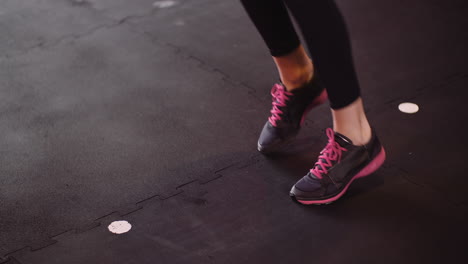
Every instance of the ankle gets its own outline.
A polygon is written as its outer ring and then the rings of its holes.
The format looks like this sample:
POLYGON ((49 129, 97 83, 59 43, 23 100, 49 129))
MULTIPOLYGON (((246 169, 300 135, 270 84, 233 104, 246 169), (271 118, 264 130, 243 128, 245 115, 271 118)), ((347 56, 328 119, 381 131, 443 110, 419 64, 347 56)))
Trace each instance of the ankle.
POLYGON ((288 91, 298 88, 310 81, 313 77, 314 67, 312 61, 307 54, 301 44, 295 50, 288 54, 283 56, 277 57, 272 57, 277 67, 280 78, 283 83, 288 91))
POLYGON ((360 146, 365 145, 370 142, 372 134, 372 130, 369 124, 367 121, 363 122, 359 125, 346 127, 342 127, 338 126, 334 128, 334 131, 339 133, 347 137, 352 141, 354 146, 355 145, 360 146))
POLYGON ((332 109, 334 131, 344 135, 353 141, 353 145, 365 145, 370 141, 372 134, 371 128, 364 111, 362 100, 363 99, 359 98, 349 105, 341 109, 335 110, 332 109))
POLYGON ((313 75, 310 71, 310 73, 296 76, 294 77, 289 76, 287 77, 281 77, 281 81, 284 85, 286 88, 286 90, 291 91, 299 88, 303 86, 311 81, 313 77, 313 75))
POLYGON ((366 121, 367 125, 361 125, 360 129, 359 129, 354 137, 354 145, 360 146, 368 144, 370 142, 372 134, 372 131, 370 125, 366 121))
POLYGON ((353 144, 358 146, 367 144, 370 140, 372 135, 372 131, 368 120, 364 111, 364 106, 360 97, 353 102, 349 105, 343 108, 339 109, 332 109, 333 121, 333 130, 339 133, 344 135, 353 141, 353 144))

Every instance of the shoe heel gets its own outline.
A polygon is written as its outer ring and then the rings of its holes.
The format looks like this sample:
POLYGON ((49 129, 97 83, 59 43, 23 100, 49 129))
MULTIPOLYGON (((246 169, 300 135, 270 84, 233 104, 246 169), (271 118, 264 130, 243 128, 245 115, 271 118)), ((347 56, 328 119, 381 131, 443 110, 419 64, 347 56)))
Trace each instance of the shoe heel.
POLYGON ((308 113, 309 112, 315 107, 319 105, 324 103, 328 98, 328 95, 325 88, 318 97, 313 100, 311 104, 307 107, 302 116, 300 124, 302 126, 305 121, 305 118, 308 113))
POLYGON ((364 168, 355 176, 355 178, 359 178, 367 176, 373 173, 379 169, 383 164, 386 158, 386 153, 384 148, 382 146, 380 153, 364 168))

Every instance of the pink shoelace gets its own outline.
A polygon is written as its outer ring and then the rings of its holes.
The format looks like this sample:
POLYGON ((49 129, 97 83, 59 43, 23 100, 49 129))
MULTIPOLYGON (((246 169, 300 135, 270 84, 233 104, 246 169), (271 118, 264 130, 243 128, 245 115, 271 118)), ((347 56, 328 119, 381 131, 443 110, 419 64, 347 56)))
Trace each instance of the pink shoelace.
POLYGON ((273 106, 271 111, 271 115, 269 118, 270 123, 274 126, 276 127, 277 125, 277 121, 281 120, 281 118, 280 114, 283 114, 283 111, 282 111, 278 108, 286 106, 286 102, 287 100, 288 102, 289 98, 288 96, 292 96, 293 94, 285 90, 284 86, 280 84, 275 84, 272 89, 271 91, 272 99, 272 104, 273 106))
POLYGON ((348 151, 342 147, 335 141, 335 137, 333 129, 329 128, 325 131, 328 137, 328 143, 324 149, 322 150, 318 159, 314 166, 310 171, 313 175, 322 180, 322 175, 328 173, 328 169, 332 166, 332 161, 340 161, 342 156, 343 151, 348 151))

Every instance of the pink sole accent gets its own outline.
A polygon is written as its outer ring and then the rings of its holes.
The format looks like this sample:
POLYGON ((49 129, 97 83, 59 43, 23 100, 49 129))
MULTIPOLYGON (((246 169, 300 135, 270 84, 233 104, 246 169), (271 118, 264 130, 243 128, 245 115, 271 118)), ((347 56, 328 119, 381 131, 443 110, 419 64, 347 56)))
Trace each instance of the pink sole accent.
POLYGON ((328 99, 328 95, 325 88, 320 95, 306 108, 301 119, 300 125, 302 126, 305 120, 306 115, 315 107, 325 102, 328 99))
POLYGON ((313 204, 325 204, 330 203, 337 200, 338 199, 346 192, 348 188, 355 179, 361 178, 369 175, 376 171, 384 162, 386 158, 386 154, 384 148, 382 147, 380 152, 369 164, 353 177, 350 181, 340 193, 333 197, 328 199, 322 200, 306 201, 308 200, 297 200, 302 204, 308 205, 313 204))

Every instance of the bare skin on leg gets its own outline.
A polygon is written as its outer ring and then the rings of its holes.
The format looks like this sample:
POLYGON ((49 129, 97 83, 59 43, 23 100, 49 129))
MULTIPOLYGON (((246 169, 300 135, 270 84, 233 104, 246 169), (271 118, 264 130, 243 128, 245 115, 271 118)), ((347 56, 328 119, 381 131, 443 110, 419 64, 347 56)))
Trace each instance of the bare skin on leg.
POLYGON ((313 76, 313 65, 312 61, 307 54, 301 44, 297 48, 290 53, 286 55, 278 57, 272 57, 275 63, 282 81, 285 86, 287 91, 290 91, 300 87, 311 80, 313 76))
MULTIPOLYGON (((371 129, 369 123, 365 114, 362 99, 360 97, 352 103, 344 108, 331 110, 333 119, 333 127, 335 131, 344 135, 351 139, 355 145, 363 145, 370 141, 371 135, 371 129)), ((276 65, 281 79, 287 90, 290 91, 295 89, 310 81, 313 77, 314 67, 312 61, 301 44, 297 48, 290 53, 286 55, 278 57, 272 57, 276 65)))
POLYGON ((331 110, 333 118, 333 127, 335 131, 346 136, 353 141, 353 145, 364 145, 370 141, 371 135, 371 129, 369 123, 365 114, 362 100, 363 99, 359 98, 349 105, 343 108, 335 110, 333 109, 331 110))

